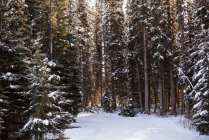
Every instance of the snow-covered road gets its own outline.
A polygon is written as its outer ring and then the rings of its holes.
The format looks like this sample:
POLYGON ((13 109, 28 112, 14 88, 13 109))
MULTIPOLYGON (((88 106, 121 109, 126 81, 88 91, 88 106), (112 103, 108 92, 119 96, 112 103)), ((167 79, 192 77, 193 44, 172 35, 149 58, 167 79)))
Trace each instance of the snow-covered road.
POLYGON ((168 117, 164 118, 158 117, 154 115, 138 115, 138 117, 130 118, 122 117, 115 114, 100 113, 96 114, 86 113, 80 113, 77 118, 77 123, 72 125, 82 127, 80 128, 69 129, 65 131, 65 136, 71 140, 209 140, 209 136, 200 136, 193 130, 189 130, 188 128, 184 128, 182 123, 182 117, 168 117))

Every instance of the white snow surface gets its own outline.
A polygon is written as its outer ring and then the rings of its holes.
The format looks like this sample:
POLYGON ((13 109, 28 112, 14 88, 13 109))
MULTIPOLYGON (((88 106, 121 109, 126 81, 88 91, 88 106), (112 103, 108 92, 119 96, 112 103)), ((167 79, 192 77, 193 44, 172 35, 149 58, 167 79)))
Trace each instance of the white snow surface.
POLYGON ((155 115, 143 115, 139 114, 138 117, 131 118, 129 117, 124 117, 118 116, 115 112, 114 114, 104 113, 98 113, 93 114, 89 113, 80 113, 77 118, 77 123, 71 124, 74 126, 78 126, 79 128, 68 129, 64 132, 65 136, 71 140, 209 140, 209 136, 201 136, 194 130, 190 130, 181 123, 185 120, 182 116, 178 117, 159 117, 155 115))

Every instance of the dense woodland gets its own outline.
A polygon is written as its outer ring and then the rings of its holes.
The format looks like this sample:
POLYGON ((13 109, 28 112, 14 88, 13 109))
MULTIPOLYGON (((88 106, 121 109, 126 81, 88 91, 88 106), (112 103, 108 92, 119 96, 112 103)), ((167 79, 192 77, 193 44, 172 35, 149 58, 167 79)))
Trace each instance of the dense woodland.
POLYGON ((160 116, 184 114, 188 118, 201 134, 209 134, 209 0, 126 0, 98 0, 94 1, 80 0, 0 0, 0 140, 28 140, 32 139, 39 140, 46 140, 45 134, 51 133, 62 136, 62 132, 74 121, 77 114, 83 110, 89 111, 94 107, 100 107, 107 112, 119 111, 121 115, 130 117, 135 116, 137 112, 148 114, 155 113, 160 116))

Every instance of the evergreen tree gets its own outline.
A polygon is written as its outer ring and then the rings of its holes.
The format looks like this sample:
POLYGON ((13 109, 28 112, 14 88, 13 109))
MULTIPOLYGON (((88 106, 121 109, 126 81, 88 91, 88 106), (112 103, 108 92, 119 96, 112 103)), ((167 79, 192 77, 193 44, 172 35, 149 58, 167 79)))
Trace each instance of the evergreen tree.
POLYGON ((104 52, 104 57, 103 55, 104 59, 104 92, 102 96, 102 106, 102 108, 104 104, 103 103, 104 102, 108 103, 107 107, 108 106, 110 106, 110 102, 107 102, 103 99, 107 99, 106 97, 110 98, 110 85, 109 87, 110 81, 110 64, 109 55, 109 51, 107 46, 110 33, 109 26, 109 17, 110 13, 108 7, 108 3, 107 1, 103 1, 102 4, 102 18, 103 16, 102 21, 102 37, 104 52), (104 97, 106 98, 103 98, 104 97))
POLYGON ((88 17, 87 2, 84 0, 79 0, 78 2, 76 14, 77 14, 78 18, 76 22, 77 22, 76 31, 76 42, 75 46, 79 48, 79 54, 80 72, 80 77, 81 91, 83 95, 83 107, 87 107, 90 100, 90 97, 93 91, 92 71, 91 69, 92 69, 90 60, 91 56, 90 51, 90 36, 89 31, 90 33, 89 26, 88 17))
POLYGON ((198 58, 196 61, 195 68, 195 72, 193 78, 193 79, 195 83, 194 90, 196 91, 194 99, 195 103, 194 107, 195 111, 195 113, 193 116, 193 122, 196 127, 197 125, 197 130, 201 132, 201 134, 209 134, 209 126, 208 128, 209 120, 209 92, 208 88, 209 78, 209 74, 208 61, 209 63, 208 56, 209 55, 208 52, 209 42, 203 42, 196 47, 198 47, 196 51, 197 52, 192 53, 192 55, 194 55, 198 58))
POLYGON ((39 53, 38 50, 35 54, 36 59, 34 63, 33 70, 35 71, 31 71, 30 78, 31 83, 30 90, 32 97, 30 104, 30 108, 29 108, 28 112, 30 112, 30 117, 28 121, 21 130, 22 134, 27 133, 29 133, 32 138, 34 136, 35 140, 43 140, 45 135, 45 134, 49 133, 56 134, 60 134, 67 126, 72 120, 73 115, 63 109, 62 106, 65 106, 66 104, 70 104, 71 101, 67 100, 64 96, 66 93, 61 91, 56 88, 56 83, 57 85, 60 81, 60 77, 59 76, 54 74, 50 76, 51 69, 47 66, 56 67, 55 63, 50 63, 47 58, 41 58, 39 53))
POLYGON ((124 17, 123 13, 122 8, 123 1, 119 0, 114 1, 110 0, 108 4, 110 9, 107 9, 111 11, 110 12, 108 16, 109 24, 108 26, 109 34, 106 46, 108 50, 108 54, 111 66, 111 88, 112 100, 113 100, 112 107, 114 111, 116 108, 116 96, 122 97, 127 96, 127 76, 125 56, 124 51, 125 53, 125 45, 123 41, 123 25, 124 17))
POLYGON ((209 43, 209 28, 208 24, 209 20, 209 2, 205 0, 201 0, 203 1, 196 1, 195 10, 192 15, 194 20, 193 23, 194 30, 193 35, 194 33, 194 38, 191 56, 190 56, 193 60, 194 66, 190 67, 192 68, 194 72, 193 77, 194 88, 192 93, 191 94, 195 93, 194 96, 194 107, 195 113, 193 116, 193 120, 194 124, 197 128, 198 131, 202 134, 209 134, 209 118, 209 90, 208 92, 209 86, 209 70, 208 66, 209 62, 208 55, 209 49, 208 51, 209 43))
MULTIPOLYGON (((178 83, 183 87, 184 93, 182 93, 182 97, 185 98, 181 101, 186 102, 182 105, 186 106, 185 105, 187 106, 186 110, 187 110, 186 116, 189 117, 190 117, 189 113, 190 107, 190 103, 191 97, 189 93, 191 92, 191 83, 190 85, 191 75, 189 70, 187 69, 193 64, 189 62, 188 57, 189 56, 188 54, 190 47, 191 44, 187 43, 186 34, 185 35, 186 30, 185 17, 186 10, 184 4, 185 6, 185 1, 183 0, 178 0, 177 2, 176 0, 177 6, 177 18, 176 18, 178 25, 178 31, 176 36, 176 40, 178 43, 178 48, 176 52, 177 53, 178 67, 178 79, 179 77, 178 83)), ((182 113, 184 112, 182 106, 182 113)), ((184 109, 185 111, 185 106, 184 109)))
POLYGON ((30 74, 28 76, 31 82, 32 81, 28 92, 32 94, 29 111, 30 117, 25 125, 22 129, 22 134, 26 134, 29 133, 31 137, 33 137, 38 140, 45 139, 45 134, 50 133, 57 134, 61 134, 66 127, 73 121, 74 121, 74 117, 78 114, 80 107, 80 96, 78 70, 78 65, 77 61, 78 51, 74 46, 74 41, 75 39, 71 36, 70 31, 71 18, 70 17, 70 8, 67 1, 63 0, 58 3, 54 1, 50 1, 46 6, 42 1, 27 1, 29 6, 28 10, 30 17, 30 21, 32 26, 31 30, 32 30, 33 39, 31 45, 31 50, 33 51, 33 55, 31 57, 29 70, 30 74), (38 9, 37 12, 34 7, 38 9), (54 12, 57 10, 58 12, 54 12))
POLYGON ((143 72, 143 60, 142 55, 143 57, 143 52, 139 50, 141 50, 143 45, 141 39, 142 41, 142 33, 141 24, 142 26, 141 19, 141 12, 142 8, 138 5, 141 5, 141 0, 132 0, 128 2, 127 10, 126 23, 125 33, 127 52, 128 52, 127 56, 128 68, 128 72, 129 88, 133 102, 137 103, 140 108, 141 112, 143 108, 142 104, 142 97, 143 91, 142 93, 143 85, 142 87, 143 76, 142 76, 139 74, 143 72))
POLYGON ((58 61, 59 65, 56 69, 52 70, 55 71, 62 78, 58 87, 61 91, 66 93, 65 97, 66 99, 72 101, 68 104, 63 108, 67 111, 71 113, 75 116, 79 113, 81 107, 80 80, 80 75, 79 77, 80 71, 79 72, 78 54, 79 50, 76 45, 76 36, 72 33, 74 33, 70 28, 69 30, 69 26, 72 26, 73 22, 72 19, 73 19, 72 15, 66 14, 68 10, 70 13, 73 9, 72 5, 74 4, 72 2, 69 6, 68 8, 67 3, 65 0, 59 3, 61 3, 59 7, 60 7, 58 14, 57 21, 57 37, 56 35, 57 43, 57 47, 55 48, 58 48, 56 52, 57 53, 57 57, 55 57, 56 61, 58 61))
POLYGON ((162 1, 158 0, 150 4, 148 11, 149 11, 147 20, 149 28, 148 29, 148 46, 150 46, 152 51, 151 52, 151 56, 152 56, 151 60, 153 73, 154 78, 157 78, 153 80, 158 82, 156 83, 159 83, 159 88, 160 108, 160 114, 162 115, 167 109, 167 102, 168 92, 166 90, 166 85, 168 85, 164 82, 167 80, 166 78, 168 74, 166 71, 170 71, 166 65, 170 63, 166 60, 169 60, 171 55, 172 55, 171 49, 172 45, 171 43, 172 39, 171 31, 169 22, 167 17, 166 8, 167 5, 164 5, 162 1))
POLYGON ((27 14, 29 21, 31 34, 32 36, 32 42, 30 46, 30 48, 32 51, 32 53, 39 49, 49 56, 50 54, 49 44, 50 45, 51 45, 50 41, 51 37, 51 17, 50 19, 51 13, 51 9, 50 5, 52 1, 50 1, 47 3, 43 2, 45 1, 37 0, 27 0, 26 3, 28 7, 27 10, 28 13, 27 14))
POLYGON ((28 109, 28 105, 29 94, 26 93, 28 84, 28 81, 26 75, 26 69, 27 65, 25 61, 29 52, 27 48, 28 43, 30 39, 29 30, 27 22, 27 18, 25 15, 25 11, 26 7, 25 2, 12 0, 6 3, 1 2, 3 11, 1 11, 1 25, 0 36, 1 34, 0 43, 0 60, 1 64, 0 71, 1 75, 0 76, 0 83, 1 87, 0 91, 1 103, 1 115, 4 114, 1 120, 3 127, 5 128, 2 133, 0 137, 2 139, 14 139, 19 137, 18 135, 19 129, 23 126, 26 121, 28 117, 24 112, 28 109), (18 116, 18 118, 14 119, 14 116, 18 116))

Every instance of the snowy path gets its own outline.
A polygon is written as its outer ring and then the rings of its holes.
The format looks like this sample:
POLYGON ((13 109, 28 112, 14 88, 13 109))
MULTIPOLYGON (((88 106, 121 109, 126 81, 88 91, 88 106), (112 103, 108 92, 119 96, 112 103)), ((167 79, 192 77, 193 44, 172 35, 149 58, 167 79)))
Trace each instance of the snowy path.
POLYGON ((181 121, 181 117, 173 117, 163 118, 157 117, 153 115, 148 116, 146 115, 140 115, 134 118, 128 118, 119 116, 116 114, 110 114, 102 113, 96 114, 84 113, 79 114, 77 119, 78 123, 72 125, 76 126, 80 126, 82 128, 69 129, 65 131, 65 136, 72 139, 69 140, 209 140, 209 136, 199 136, 195 131, 184 128, 182 124, 178 123, 181 121))

